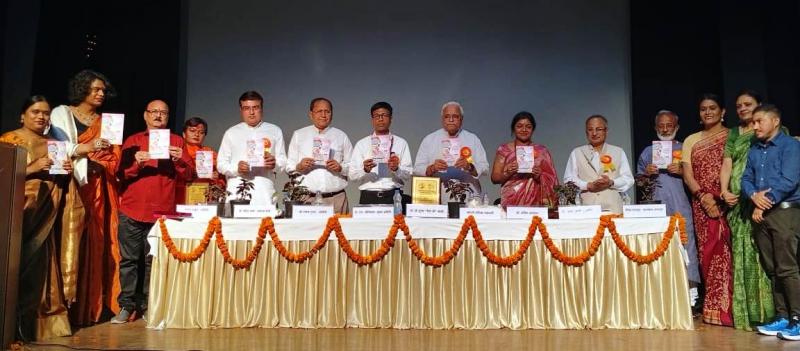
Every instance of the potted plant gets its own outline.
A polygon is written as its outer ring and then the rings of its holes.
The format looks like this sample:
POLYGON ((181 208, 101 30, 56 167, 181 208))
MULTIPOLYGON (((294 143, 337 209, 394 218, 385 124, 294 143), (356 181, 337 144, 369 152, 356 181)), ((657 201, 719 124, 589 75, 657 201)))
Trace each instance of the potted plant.
POLYGON ((448 202, 448 218, 459 218, 460 213, 460 209, 465 203, 467 196, 472 194, 473 192, 470 184, 456 179, 449 179, 444 184, 445 188, 445 192, 449 194, 449 199, 452 200, 448 202))
POLYGON ((549 218, 558 218, 558 206, 567 206, 576 205, 580 190, 580 189, 575 183, 570 181, 564 184, 558 184, 553 187, 554 194, 557 200, 557 202, 548 210, 549 218))
POLYGON ((224 186, 214 183, 207 188, 205 193, 206 203, 210 205, 217 205, 217 216, 221 217, 225 216, 225 203, 227 196, 231 194, 226 190, 224 186))
POLYGON ((305 185, 301 185, 302 179, 300 172, 291 172, 288 174, 289 180, 283 187, 284 215, 285 218, 292 218, 292 205, 296 203, 301 203, 302 200, 313 195, 305 185))
POLYGON ((244 178, 240 178, 240 182, 237 186, 236 191, 236 199, 230 200, 230 204, 231 214, 233 214, 236 205, 249 205, 252 197, 251 192, 254 188, 254 183, 249 180, 244 178))
POLYGON ((644 204, 659 204, 662 202, 655 199, 655 192, 656 188, 660 186, 658 179, 658 175, 648 175, 642 174, 635 177, 635 183, 638 195, 640 200, 639 203, 644 204))

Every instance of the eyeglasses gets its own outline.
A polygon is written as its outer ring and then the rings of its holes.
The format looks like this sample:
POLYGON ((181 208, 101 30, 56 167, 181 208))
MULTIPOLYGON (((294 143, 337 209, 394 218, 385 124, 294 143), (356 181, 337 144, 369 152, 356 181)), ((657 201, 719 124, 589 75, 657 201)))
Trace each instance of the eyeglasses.
POLYGON ((391 114, 387 113, 382 113, 378 114, 374 114, 373 113, 372 118, 391 118, 392 116, 391 114))
POLYGON ((445 115, 444 114, 443 119, 450 120, 457 120, 461 118, 461 115, 445 115))
POLYGON ((588 133, 596 132, 597 133, 602 133, 607 131, 607 128, 599 128, 593 129, 587 128, 586 131, 588 133))
POLYGON ((241 106, 241 110, 249 112, 256 111, 260 111, 262 107, 259 105, 255 106, 241 106))
POLYGON ((167 116, 169 112, 168 110, 157 110, 153 109, 155 110, 146 110, 147 113, 154 115, 162 115, 167 116))

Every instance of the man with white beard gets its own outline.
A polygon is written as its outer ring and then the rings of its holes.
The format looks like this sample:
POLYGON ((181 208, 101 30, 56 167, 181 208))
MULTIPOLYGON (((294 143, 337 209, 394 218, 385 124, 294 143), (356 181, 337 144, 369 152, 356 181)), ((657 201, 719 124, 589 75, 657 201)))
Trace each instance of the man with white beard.
MULTIPOLYGON (((688 241, 685 247, 689 258, 689 263, 687 267, 687 271, 693 310, 698 311, 702 304, 697 302, 698 290, 701 280, 698 268, 698 257, 690 204, 684 188, 682 175, 683 171, 679 157, 676 157, 678 162, 673 161, 666 169, 659 169, 653 162, 652 144, 644 149, 637 162, 637 176, 646 175, 658 178, 658 185, 655 190, 654 199, 666 205, 667 213, 671 215, 679 211, 686 221, 686 229, 688 241)), ((663 110, 657 113, 655 120, 655 130, 660 141, 672 141, 672 151, 682 150, 682 143, 674 139, 679 128, 679 118, 674 112, 663 110)))

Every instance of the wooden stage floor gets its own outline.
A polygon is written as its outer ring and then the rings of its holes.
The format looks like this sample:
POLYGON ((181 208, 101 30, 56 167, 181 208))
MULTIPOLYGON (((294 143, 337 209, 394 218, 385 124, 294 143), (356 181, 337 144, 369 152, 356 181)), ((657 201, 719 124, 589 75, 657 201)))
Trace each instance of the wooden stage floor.
POLYGON ((750 332, 740 331, 729 328, 709 326, 697 321, 695 331, 616 330, 485 330, 481 331, 449 330, 338 329, 264 329, 258 328, 198 330, 178 330, 174 329, 161 331, 146 329, 142 320, 124 325, 113 325, 106 323, 79 330, 74 336, 49 340, 45 343, 24 345, 25 349, 38 350, 287 350, 345 350, 362 351, 409 350, 413 351, 432 350, 485 351, 542 350, 600 350, 633 351, 670 350, 682 351, 699 350, 800 350, 800 342, 788 342, 750 332))

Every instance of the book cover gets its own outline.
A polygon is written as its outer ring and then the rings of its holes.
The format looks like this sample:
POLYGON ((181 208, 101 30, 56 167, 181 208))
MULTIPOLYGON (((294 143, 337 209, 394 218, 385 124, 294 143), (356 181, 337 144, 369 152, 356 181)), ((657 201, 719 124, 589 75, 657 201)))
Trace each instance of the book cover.
POLYGON ((110 144, 115 145, 123 145, 124 118, 124 114, 110 113, 103 113, 101 117, 101 133, 100 137, 109 141, 110 144))
POLYGON ((652 163, 660 169, 666 169, 672 162, 672 141, 662 141, 653 141, 652 148, 652 163))
POLYGON ((68 172, 63 168, 63 164, 68 158, 66 150, 66 142, 60 141, 48 140, 47 143, 48 152, 48 156, 53 162, 49 170, 49 174, 68 174, 68 172))
POLYGON ((518 166, 518 173, 531 173, 534 166, 535 157, 534 150, 534 146, 521 145, 523 146, 516 146, 516 159, 518 166))
POLYGON ((316 136, 313 140, 312 153, 312 157, 317 165, 321 165, 324 166, 330 157, 330 140, 320 136, 316 136))
POLYGON ((170 133, 169 129, 153 129, 149 131, 149 139, 148 152, 151 159, 169 159, 170 133))
POLYGON ((198 178, 209 179, 213 178, 213 151, 197 151, 195 158, 195 162, 196 170, 198 178))

